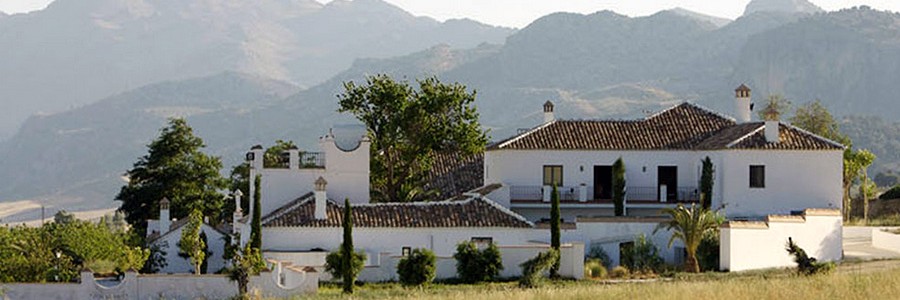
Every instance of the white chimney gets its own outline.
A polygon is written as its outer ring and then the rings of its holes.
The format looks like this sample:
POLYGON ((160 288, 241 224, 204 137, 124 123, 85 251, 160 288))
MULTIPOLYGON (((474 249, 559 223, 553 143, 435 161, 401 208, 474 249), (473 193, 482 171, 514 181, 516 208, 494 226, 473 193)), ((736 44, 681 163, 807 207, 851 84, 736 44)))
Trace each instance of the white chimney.
POLYGON ((550 101, 549 100, 544 103, 543 107, 544 117, 544 123, 548 123, 551 122, 555 120, 554 111, 554 104, 550 101))
POLYGON ((170 229, 170 225, 171 223, 169 207, 170 202, 167 198, 163 198, 159 203, 160 209, 159 222, 159 226, 160 234, 166 234, 170 229))
POLYGON ((263 168, 264 154, 264 148, 260 145, 256 145, 251 148, 251 151, 246 154, 246 161, 249 162, 251 168, 254 169, 260 170, 263 168))
POLYGON ((745 123, 751 121, 751 91, 746 85, 742 84, 735 90, 736 97, 735 95, 735 116, 738 123, 745 123))
POLYGON ((766 141, 770 143, 778 143, 780 139, 779 134, 779 121, 770 121, 765 121, 765 126, 764 130, 765 136, 766 141))
POLYGON ((327 182, 324 178, 320 176, 315 182, 314 196, 315 198, 315 206, 314 215, 317 220, 323 220, 327 219, 326 206, 327 200, 326 188, 327 182))

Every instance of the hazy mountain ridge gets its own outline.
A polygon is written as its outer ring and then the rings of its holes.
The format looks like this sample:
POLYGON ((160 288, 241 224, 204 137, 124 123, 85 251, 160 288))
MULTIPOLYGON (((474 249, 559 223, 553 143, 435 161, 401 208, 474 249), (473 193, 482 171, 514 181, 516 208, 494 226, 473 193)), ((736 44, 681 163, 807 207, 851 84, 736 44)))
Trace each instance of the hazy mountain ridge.
MULTIPOLYGON (((686 99, 731 114, 733 88, 743 82, 754 88, 754 100, 758 105, 768 92, 783 93, 797 104, 820 97, 836 116, 859 114, 870 105, 889 122, 896 119, 893 98, 876 92, 853 96, 861 86, 893 91, 881 82, 900 82, 900 72, 885 72, 900 64, 896 27, 900 15, 861 8, 823 14, 760 11, 745 15, 720 28, 695 17, 666 12, 634 19, 606 11, 588 15, 562 13, 548 15, 509 37, 505 45, 484 45, 468 50, 445 44, 407 55, 385 59, 357 59, 347 70, 318 85, 283 99, 275 95, 262 102, 240 101, 229 109, 218 109, 189 115, 188 121, 207 142, 212 154, 221 155, 228 166, 235 164, 252 144, 271 144, 274 139, 293 139, 303 148, 314 150, 316 138, 334 124, 352 120, 349 116, 336 114, 336 96, 346 80, 362 81, 367 74, 386 73, 406 81, 435 74, 445 82, 458 81, 477 91, 481 121, 495 139, 503 138, 522 128, 534 126, 541 121, 541 104, 548 99, 555 100, 560 118, 635 118, 686 99), (838 57, 858 66, 815 69, 830 65, 838 57), (859 58, 874 53, 879 60, 867 61, 859 58), (775 72, 782 66, 791 66, 790 72, 775 72), (782 90, 768 82, 784 82, 782 90), (815 77, 833 73, 836 79, 815 77), (871 84, 862 79, 874 77, 871 84)), ((41 147, 84 147, 84 151, 102 153, 125 146, 109 146, 105 140, 134 136, 129 145, 136 153, 102 161, 118 173, 82 177, 75 181, 41 186, 43 194, 78 186, 89 192, 89 182, 107 180, 107 190, 122 183, 114 178, 131 165, 162 124, 158 105, 152 113, 145 111, 133 116, 153 120, 147 123, 127 122, 104 128, 107 138, 79 144, 73 139, 62 143, 52 132, 83 128, 73 120, 94 118, 98 115, 87 110, 76 110, 70 115, 32 119, 12 143, 0 146, 8 149, 32 139, 40 141, 3 153, 0 162, 37 160, 52 156, 41 147), (129 134, 131 126, 146 126, 140 134, 129 134)), ((10 192, 36 184, 53 169, 36 169, 28 184, 19 182, 16 188, 0 187, 0 193, 31 197, 41 193, 10 192)), ((13 169, 2 165, 0 179, 14 177, 13 169)), ((867 143, 863 137, 856 147, 875 148, 867 143)), ((72 157, 53 164, 73 164, 72 157)), ((77 168, 66 166, 59 169, 74 173, 77 168)), ((877 163, 891 163, 889 154, 877 163)), ((110 200, 113 194, 95 193, 110 200)))
POLYGON ((747 15, 759 12, 783 12, 794 13, 813 14, 815 13, 824 12, 824 10, 812 3, 806 0, 753 0, 748 3, 745 8, 744 15, 747 15))
POLYGON ((456 47, 473 47, 483 42, 501 43, 514 30, 481 24, 470 20, 439 22, 429 18, 416 17, 381 0, 336 1, 323 5, 313 0, 210 1, 192 0, 56 0, 44 10, 5 17, 0 25, 0 43, 4 48, 4 60, 0 60, 0 99, 12 99, 4 119, 0 121, 0 139, 10 136, 26 117, 37 112, 58 112, 126 90, 161 81, 207 76, 231 70, 284 80, 300 86, 310 86, 320 83, 350 66, 354 59, 362 57, 387 58, 419 51, 443 42, 456 47))

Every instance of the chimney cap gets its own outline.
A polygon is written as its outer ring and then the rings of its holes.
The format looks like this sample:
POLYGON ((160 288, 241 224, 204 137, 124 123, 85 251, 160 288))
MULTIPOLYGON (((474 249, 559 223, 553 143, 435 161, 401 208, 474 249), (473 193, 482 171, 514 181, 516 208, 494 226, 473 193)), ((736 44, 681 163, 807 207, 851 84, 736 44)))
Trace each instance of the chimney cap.
POLYGON ((257 144, 258 145, 254 145, 251 149, 252 150, 261 150, 264 148, 261 145, 257 144))
POLYGON ((734 90, 737 92, 738 91, 751 91, 751 89, 744 84, 742 84, 734 90))
POLYGON ((325 191, 326 185, 327 185, 327 181, 322 177, 321 176, 314 182, 315 186, 315 191, 325 191))
POLYGON ((159 205, 164 205, 168 206, 170 203, 170 201, 165 197, 163 197, 160 201, 159 205))
POLYGON ((553 112, 554 108, 554 104, 550 101, 548 99, 543 105, 544 112, 553 112))

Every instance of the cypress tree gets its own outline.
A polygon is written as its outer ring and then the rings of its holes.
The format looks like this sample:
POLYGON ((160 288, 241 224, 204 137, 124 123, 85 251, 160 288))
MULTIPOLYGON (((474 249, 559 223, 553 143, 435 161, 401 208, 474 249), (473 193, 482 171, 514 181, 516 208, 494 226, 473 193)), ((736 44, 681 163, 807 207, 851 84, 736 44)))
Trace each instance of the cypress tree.
MULTIPOLYGON (((550 220, 551 242, 551 247, 558 252, 560 249, 560 223, 561 221, 559 204, 560 204, 558 189, 555 183, 552 187, 551 202, 550 220)), ((550 268, 550 277, 555 279, 559 277, 558 271, 560 266, 559 264, 559 260, 555 261, 550 268)))
POLYGON ((261 176, 257 175, 254 180, 254 184, 255 190, 254 194, 253 211, 251 224, 250 247, 256 249, 260 249, 262 241, 261 234, 261 191, 260 193, 261 185, 261 176))
POLYGON ((612 181, 612 197, 613 197, 615 216, 624 216, 624 204, 626 193, 625 164, 620 156, 615 162, 612 167, 613 176, 612 181))
POLYGON ((700 194, 701 206, 705 209, 710 209, 712 197, 714 181, 714 168, 712 163, 710 157, 707 156, 702 162, 702 172, 699 187, 701 195, 700 194))
POLYGON ((341 245, 341 249, 343 262, 342 264, 345 268, 342 281, 343 287, 343 292, 353 294, 354 283, 356 275, 352 267, 352 261, 354 253, 352 235, 352 223, 351 206, 348 199, 345 199, 344 209, 342 222, 343 232, 343 242, 341 245))

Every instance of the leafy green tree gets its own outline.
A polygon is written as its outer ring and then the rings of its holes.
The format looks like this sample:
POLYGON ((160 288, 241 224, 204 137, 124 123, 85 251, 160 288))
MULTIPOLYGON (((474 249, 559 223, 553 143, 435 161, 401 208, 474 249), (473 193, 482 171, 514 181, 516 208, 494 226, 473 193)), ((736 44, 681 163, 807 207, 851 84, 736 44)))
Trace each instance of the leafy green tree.
POLYGON ((54 216, 54 222, 58 224, 67 224, 71 223, 75 221, 75 217, 74 214, 66 212, 65 210, 59 210, 54 216))
POLYGON ((248 245, 247 245, 239 251, 235 251, 235 252, 231 259, 233 265, 226 270, 226 272, 230 280, 235 281, 238 285, 240 299, 250 299, 248 295, 248 288, 250 276, 258 275, 265 268, 265 264, 263 260, 259 249, 252 248, 248 245))
POLYGON ((254 180, 255 190, 253 204, 253 213, 251 223, 250 244, 251 248, 260 249, 262 244, 261 229, 261 176, 258 174, 254 180))
POLYGON ((784 115, 790 108, 790 102, 781 95, 775 94, 770 95, 766 98, 764 107, 759 111, 759 115, 760 119, 768 121, 779 121, 782 115, 784 115))
POLYGON ((475 92, 468 92, 465 86, 457 83, 445 84, 433 77, 417 81, 419 87, 416 91, 406 82, 398 82, 386 75, 376 75, 367 78, 365 85, 358 85, 351 81, 344 83, 344 91, 339 97, 339 112, 351 113, 366 126, 371 140, 371 184, 373 201, 379 202, 422 200, 415 195, 426 195, 414 187, 422 187, 423 175, 430 170, 432 153, 436 151, 457 152, 469 155, 483 151, 487 138, 478 121, 478 114, 474 106, 475 92))
POLYGON ((710 209, 712 200, 714 183, 714 167, 710 157, 707 156, 702 162, 702 169, 700 181, 699 185, 701 201, 701 206, 705 209, 710 209))
POLYGON ((697 258, 697 250, 704 236, 709 232, 714 230, 724 221, 723 218, 714 212, 692 204, 688 209, 682 205, 672 208, 663 208, 663 213, 670 216, 671 220, 659 224, 654 232, 664 228, 673 232, 668 244, 668 248, 672 246, 675 240, 681 240, 685 246, 686 258, 684 267, 685 271, 696 273, 700 271, 699 264, 697 258))
POLYGON ((621 157, 614 162, 612 169, 612 195, 614 207, 614 212, 616 216, 623 216, 625 212, 624 207, 626 192, 625 165, 621 157))
POLYGON ((184 218, 193 210, 198 209, 205 215, 213 217, 212 223, 217 223, 225 197, 219 193, 227 184, 220 174, 222 165, 219 158, 206 155, 199 150, 204 147, 202 139, 193 135, 193 131, 184 119, 170 119, 167 127, 162 129, 159 137, 148 145, 148 154, 140 158, 126 174, 128 181, 115 198, 123 203, 118 210, 125 214, 126 221, 136 229, 140 236, 146 236, 146 220, 156 217, 159 211, 159 200, 165 197, 171 200, 171 217, 176 218, 184 218))
POLYGON ((397 270, 399 277, 399 281, 403 284, 409 286, 420 286, 432 282, 436 275, 436 255, 430 250, 422 248, 416 248, 398 262, 397 270))
POLYGON ((856 153, 855 163, 859 165, 859 171, 861 179, 860 189, 860 193, 863 199, 863 206, 864 224, 868 224, 869 199, 871 186, 869 183, 868 172, 868 166, 869 168, 877 157, 872 153, 864 149, 856 153))
POLYGON ((190 213, 188 223, 183 226, 181 238, 178 244, 180 251, 188 256, 192 265, 194 266, 196 275, 201 275, 201 266, 206 258, 206 245, 203 239, 201 238, 203 219, 202 213, 198 210, 195 210, 190 213))
POLYGON ((850 138, 840 132, 840 125, 834 118, 824 105, 818 99, 804 104, 796 108, 794 115, 789 120, 792 125, 845 145, 850 145, 850 138))
MULTIPOLYGON (((560 213, 560 201, 557 187, 554 183, 552 187, 551 202, 550 221, 551 243, 551 248, 558 252, 560 249, 561 244, 560 237, 561 236, 560 227, 561 218, 560 213)), ((558 260, 550 267, 550 277, 556 280, 559 276, 558 272, 560 266, 558 260)))

